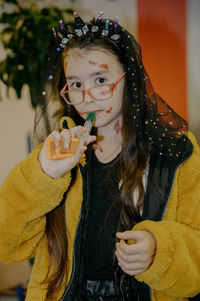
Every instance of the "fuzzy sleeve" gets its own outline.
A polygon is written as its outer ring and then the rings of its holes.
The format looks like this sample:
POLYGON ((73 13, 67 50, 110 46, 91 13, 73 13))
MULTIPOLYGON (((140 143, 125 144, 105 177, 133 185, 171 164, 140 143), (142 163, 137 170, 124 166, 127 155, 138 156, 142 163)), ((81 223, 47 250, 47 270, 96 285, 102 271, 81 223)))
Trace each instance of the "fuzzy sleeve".
POLYGON ((38 147, 35 151, 28 156, 27 159, 16 165, 11 172, 0 189, 0 261, 11 263, 22 261, 33 256, 38 244, 43 237, 45 233, 46 218, 45 215, 58 205, 61 201, 65 192, 70 184, 71 178, 71 174, 69 173, 58 179, 54 179, 48 176, 42 171, 38 158, 41 147, 38 147))
MULTIPOLYGON (((153 289, 174 297, 192 297, 196 295, 200 292, 200 151, 195 139, 191 134, 188 135, 194 146, 194 150, 191 156, 178 170, 172 194, 176 196, 177 200, 176 215, 176 220, 170 220, 166 218, 162 221, 156 222, 147 220, 135 225, 134 230, 145 230, 153 233, 157 240, 157 249, 153 264, 147 271, 136 276, 137 280, 147 283, 153 289)), ((173 201, 171 197, 169 204, 173 201)))

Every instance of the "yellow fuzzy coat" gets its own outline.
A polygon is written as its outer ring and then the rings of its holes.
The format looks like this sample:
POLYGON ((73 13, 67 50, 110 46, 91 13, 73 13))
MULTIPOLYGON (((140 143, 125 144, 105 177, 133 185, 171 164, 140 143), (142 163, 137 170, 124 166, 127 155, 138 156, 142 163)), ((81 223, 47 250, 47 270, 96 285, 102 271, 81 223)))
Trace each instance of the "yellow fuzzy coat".
MULTIPOLYGON (((152 301, 184 301, 200 292, 200 151, 194 137, 190 134, 188 135, 194 146, 193 154, 176 172, 175 181, 165 215, 163 220, 158 222, 150 221, 142 221, 135 226, 134 230, 144 230, 151 231, 157 239, 157 252, 153 263, 147 271, 136 276, 139 281, 143 281, 151 287, 152 301)), ((26 160, 15 166, 0 190, 0 261, 11 263, 22 261, 35 256, 35 260, 29 284, 26 301, 46 301, 46 284, 40 284, 46 276, 48 268, 48 261, 47 244, 45 232, 46 214, 58 205, 62 199, 64 192, 68 189, 71 179, 70 173, 58 179, 53 179, 42 172, 38 159, 40 147, 29 155, 26 160)), ((73 244, 77 223, 81 209, 82 195, 82 178, 79 168, 76 181, 68 191, 65 204, 69 246, 69 270, 71 275, 72 267, 72 260, 73 244)), ((64 289, 63 285, 57 300, 62 296, 64 289)))

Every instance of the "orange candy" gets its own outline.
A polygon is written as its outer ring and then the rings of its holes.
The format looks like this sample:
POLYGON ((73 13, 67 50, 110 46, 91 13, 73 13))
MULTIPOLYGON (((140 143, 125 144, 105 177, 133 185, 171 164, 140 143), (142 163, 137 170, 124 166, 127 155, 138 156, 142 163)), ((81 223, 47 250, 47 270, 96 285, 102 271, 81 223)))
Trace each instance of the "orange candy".
POLYGON ((61 159, 69 157, 73 155, 78 147, 80 140, 79 138, 71 138, 71 140, 70 147, 67 149, 64 148, 64 140, 65 139, 61 138, 59 146, 56 146, 55 143, 55 139, 53 138, 47 138, 46 143, 46 150, 47 158, 50 159, 61 159))

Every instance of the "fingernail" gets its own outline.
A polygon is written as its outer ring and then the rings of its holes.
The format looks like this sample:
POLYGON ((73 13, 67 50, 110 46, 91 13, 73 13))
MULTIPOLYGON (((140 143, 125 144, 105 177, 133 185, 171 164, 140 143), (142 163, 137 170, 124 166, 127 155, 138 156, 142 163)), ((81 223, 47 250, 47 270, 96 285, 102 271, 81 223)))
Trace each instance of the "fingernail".
POLYGON ((123 234, 120 232, 118 232, 115 234, 121 236, 123 234))

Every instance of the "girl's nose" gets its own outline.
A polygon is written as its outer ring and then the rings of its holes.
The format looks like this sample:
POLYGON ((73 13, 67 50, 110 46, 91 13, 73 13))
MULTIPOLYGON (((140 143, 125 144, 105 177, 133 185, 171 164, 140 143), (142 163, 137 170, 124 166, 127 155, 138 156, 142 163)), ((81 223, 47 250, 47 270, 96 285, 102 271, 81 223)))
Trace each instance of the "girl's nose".
POLYGON ((94 102, 94 101, 90 95, 89 91, 85 91, 84 98, 84 102, 88 104, 94 102))

